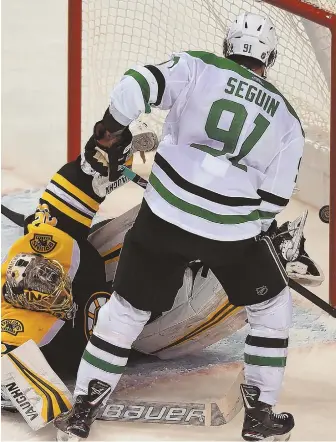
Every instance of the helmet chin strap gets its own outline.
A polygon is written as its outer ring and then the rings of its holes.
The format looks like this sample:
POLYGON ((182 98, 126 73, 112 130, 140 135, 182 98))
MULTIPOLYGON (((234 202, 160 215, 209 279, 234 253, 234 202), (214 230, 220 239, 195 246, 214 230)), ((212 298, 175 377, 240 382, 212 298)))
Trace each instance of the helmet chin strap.
POLYGON ((262 68, 262 72, 261 76, 265 79, 267 78, 267 74, 268 68, 265 64, 262 68))
POLYGON ((264 65, 263 66, 259 68, 253 69, 253 72, 265 79, 267 78, 267 67, 268 66, 264 65))

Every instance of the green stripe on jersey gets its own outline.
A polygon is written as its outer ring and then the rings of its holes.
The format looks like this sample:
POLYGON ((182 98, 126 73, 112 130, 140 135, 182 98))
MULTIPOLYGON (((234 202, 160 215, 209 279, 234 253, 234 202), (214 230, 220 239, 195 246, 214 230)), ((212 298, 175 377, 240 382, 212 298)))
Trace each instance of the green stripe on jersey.
POLYGON ((272 212, 269 212, 258 210, 260 219, 271 219, 275 218, 276 214, 272 212))
POLYGON ((244 354, 244 362, 250 365, 264 366, 275 367, 285 367, 286 365, 286 357, 272 357, 260 356, 252 355, 245 353, 244 354))
POLYGON ((276 94, 282 97, 287 108, 294 118, 296 118, 300 124, 303 136, 305 136, 300 119, 294 109, 288 101, 280 92, 276 87, 264 79, 256 75, 252 72, 246 68, 238 64, 231 60, 221 57, 219 57, 212 53, 201 51, 187 51, 186 53, 195 58, 201 59, 204 63, 209 64, 221 69, 226 69, 235 72, 244 78, 255 81, 271 92, 276 94))
POLYGON ((120 374, 124 372, 125 368, 124 366, 120 366, 109 363, 93 355, 86 350, 85 350, 83 354, 82 359, 84 360, 95 367, 100 369, 106 372, 118 374, 120 374))
POLYGON ((135 70, 131 69, 124 74, 132 77, 136 80, 139 85, 141 89, 145 104, 145 113, 151 113, 151 109, 149 104, 150 92, 150 87, 147 80, 142 74, 135 70))
POLYGON ((215 223, 222 224, 239 224, 251 221, 255 221, 259 219, 259 211, 255 210, 245 215, 224 215, 215 213, 203 208, 187 202, 178 197, 169 191, 161 182, 155 175, 152 171, 149 180, 149 182, 162 198, 166 200, 170 204, 182 211, 207 220, 215 223))

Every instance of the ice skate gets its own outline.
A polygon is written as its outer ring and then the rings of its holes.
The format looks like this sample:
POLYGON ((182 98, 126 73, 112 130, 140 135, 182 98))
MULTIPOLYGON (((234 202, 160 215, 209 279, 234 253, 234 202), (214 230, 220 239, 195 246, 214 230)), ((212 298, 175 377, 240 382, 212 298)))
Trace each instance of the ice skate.
POLYGON ((272 411, 272 406, 258 400, 260 395, 260 389, 254 386, 243 384, 241 384, 241 391, 245 408, 245 415, 242 432, 242 436, 244 440, 249 441, 265 440, 272 441, 286 441, 290 439, 290 432, 295 425, 293 416, 288 413, 283 413, 277 414, 272 411))
POLYGON ((108 397, 111 392, 111 387, 106 383, 95 379, 90 381, 87 395, 79 395, 72 409, 67 412, 61 414, 55 418, 54 423, 55 426, 58 430, 56 440, 60 441, 85 439, 89 436, 90 428, 97 416, 102 402, 108 397))

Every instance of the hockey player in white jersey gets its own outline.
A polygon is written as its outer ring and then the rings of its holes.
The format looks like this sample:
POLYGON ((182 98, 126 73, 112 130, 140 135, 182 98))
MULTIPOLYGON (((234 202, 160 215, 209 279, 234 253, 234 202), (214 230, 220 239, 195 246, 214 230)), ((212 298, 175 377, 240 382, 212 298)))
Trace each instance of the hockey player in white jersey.
POLYGON ((224 44, 224 58, 209 53, 193 51, 174 54, 171 60, 156 66, 137 66, 127 72, 111 93, 110 105, 101 122, 95 125, 96 144, 112 148, 112 137, 127 126, 143 112, 149 113, 152 106, 169 111, 147 189, 136 221, 126 236, 115 278, 113 297, 101 308, 95 329, 81 360, 75 390, 76 401, 72 410, 56 418, 55 426, 66 433, 87 437, 99 405, 116 386, 124 370, 132 343, 137 339, 152 312, 170 310, 182 281, 186 264, 198 258, 213 271, 225 290, 231 303, 238 306, 246 306, 250 328, 245 347, 245 383, 241 387, 245 408, 242 436, 246 441, 281 437, 289 433, 294 426, 293 416, 288 413, 275 414, 272 410, 278 399, 285 370, 291 314, 291 297, 285 272, 267 235, 275 216, 286 206, 294 188, 304 144, 304 136, 300 121, 293 108, 275 87, 266 80, 267 70, 275 63, 277 41, 274 27, 269 18, 243 13, 232 24, 224 44), (94 392, 101 391, 100 400, 94 392))

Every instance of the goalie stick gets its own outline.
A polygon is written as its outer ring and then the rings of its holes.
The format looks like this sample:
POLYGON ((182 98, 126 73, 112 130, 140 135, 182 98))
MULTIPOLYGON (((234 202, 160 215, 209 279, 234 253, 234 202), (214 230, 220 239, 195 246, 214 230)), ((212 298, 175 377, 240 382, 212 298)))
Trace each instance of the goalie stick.
POLYGON ((20 227, 24 227, 24 222, 25 216, 22 214, 16 212, 8 208, 2 204, 1 205, 1 214, 3 214, 5 216, 11 221, 20 227))

